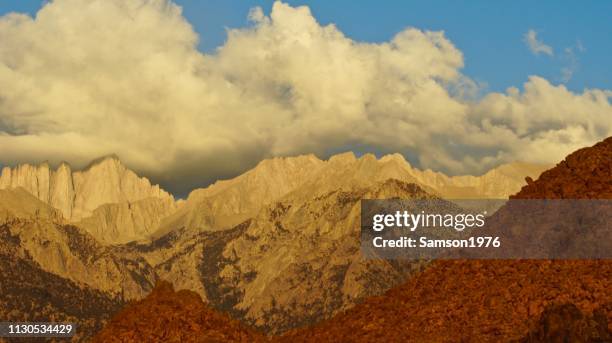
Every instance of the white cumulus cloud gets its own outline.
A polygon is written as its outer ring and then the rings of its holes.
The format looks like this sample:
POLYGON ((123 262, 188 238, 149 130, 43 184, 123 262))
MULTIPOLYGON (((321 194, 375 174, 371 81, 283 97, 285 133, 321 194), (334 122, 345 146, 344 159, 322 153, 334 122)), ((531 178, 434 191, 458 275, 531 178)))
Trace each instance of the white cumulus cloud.
POLYGON ((551 56, 554 56, 553 48, 549 45, 546 44, 542 41, 538 39, 536 30, 530 29, 524 36, 524 40, 531 52, 535 54, 535 55, 544 54, 551 56))
POLYGON ((64 159, 79 166, 100 155, 116 153, 129 165, 179 193, 222 176, 236 174, 265 157, 315 152, 322 156, 329 152, 353 146, 387 152, 396 151, 415 157, 418 165, 453 173, 477 173, 505 161, 556 162, 572 150, 593 143, 612 133, 611 91, 590 89, 578 94, 533 75, 525 84, 523 92, 513 87, 504 93, 489 93, 479 100, 472 96, 479 91, 477 84, 461 73, 464 62, 462 54, 443 33, 407 28, 385 43, 363 43, 347 37, 335 25, 320 25, 307 7, 293 7, 277 1, 268 15, 260 9, 251 10, 251 26, 229 31, 227 42, 211 55, 197 51, 198 37, 175 4, 165 0, 57 0, 47 3, 34 18, 17 13, 0 17, 0 162, 12 164, 47 159, 54 163, 64 159))

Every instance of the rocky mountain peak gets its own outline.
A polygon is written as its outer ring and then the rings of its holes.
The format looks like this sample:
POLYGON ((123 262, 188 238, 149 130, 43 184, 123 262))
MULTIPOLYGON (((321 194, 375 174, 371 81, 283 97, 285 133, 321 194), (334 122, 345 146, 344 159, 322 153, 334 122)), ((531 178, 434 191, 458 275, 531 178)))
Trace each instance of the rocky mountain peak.
POLYGON ((392 153, 394 154, 388 154, 381 157, 380 162, 385 163, 393 162, 396 163, 412 168, 412 167, 402 154, 396 153, 392 153))
POLYGON ((348 152, 340 153, 332 156, 328 159, 328 163, 333 164, 343 164, 352 163, 356 161, 357 159, 354 153, 350 151, 348 152))
POLYGON ((63 162, 53 171, 47 162, 39 165, 24 164, 13 167, 4 167, 0 176, 0 189, 12 189, 21 187, 34 196, 44 202, 61 211, 65 218, 72 221, 76 221, 91 215, 95 209, 105 204, 133 202, 149 198, 159 198, 170 202, 174 201, 173 196, 163 190, 157 185, 152 185, 148 179, 139 176, 122 164, 118 157, 113 154, 93 161, 84 170, 74 172, 68 163, 63 162))
POLYGON ((83 170, 88 170, 98 165, 105 164, 109 164, 122 165, 122 163, 118 155, 114 154, 110 154, 108 155, 102 156, 91 161, 83 170))

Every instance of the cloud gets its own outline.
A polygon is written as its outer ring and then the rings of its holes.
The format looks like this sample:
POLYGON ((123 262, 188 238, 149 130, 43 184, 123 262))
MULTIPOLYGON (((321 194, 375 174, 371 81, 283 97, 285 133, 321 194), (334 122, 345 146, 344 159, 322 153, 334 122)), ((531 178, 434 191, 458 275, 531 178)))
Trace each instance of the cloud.
POLYGON ((573 48, 564 48, 564 54, 563 58, 565 61, 566 65, 561 68, 561 82, 565 83, 569 82, 578 68, 579 65, 577 56, 574 52, 573 48))
POLYGON ((524 36, 524 40, 531 52, 535 54, 535 55, 544 54, 551 56, 554 56, 553 48, 537 38, 537 32, 531 28, 524 36))
POLYGON ((177 6, 165 0, 56 0, 46 4, 34 18, 16 13, 0 17, 0 83, 11 87, 0 87, 0 154, 3 164, 45 160, 57 163, 63 159, 80 166, 101 155, 116 153, 124 162, 180 195, 197 185, 244 171, 264 157, 315 152, 321 156, 346 146, 368 147, 376 151, 400 152, 416 158, 416 165, 452 173, 477 173, 505 161, 555 162, 576 148, 589 145, 612 133, 611 91, 592 89, 577 94, 534 75, 525 83, 523 92, 513 87, 504 93, 489 93, 478 99, 479 85, 461 73, 464 62, 463 55, 442 32, 423 31, 412 27, 400 32, 389 41, 375 44, 353 41, 333 25, 320 25, 307 7, 292 7, 277 1, 268 15, 258 8, 250 12, 251 26, 228 31, 228 41, 213 54, 203 54, 197 50, 198 37, 177 6))
POLYGON ((565 65, 561 70, 561 82, 566 83, 570 81, 576 71, 579 69, 580 65, 578 55, 582 53, 586 50, 581 41, 577 40, 575 45, 564 49, 564 53, 561 57, 565 65))

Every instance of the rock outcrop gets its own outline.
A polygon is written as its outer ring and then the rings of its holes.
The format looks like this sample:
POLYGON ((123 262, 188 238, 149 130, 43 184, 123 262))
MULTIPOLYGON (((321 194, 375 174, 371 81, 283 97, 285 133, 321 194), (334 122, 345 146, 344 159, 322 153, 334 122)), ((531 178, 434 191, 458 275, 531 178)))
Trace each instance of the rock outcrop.
POLYGON ((174 291, 172 285, 166 282, 159 282, 150 294, 142 300, 129 305, 116 315, 102 331, 94 338, 93 342, 237 342, 263 342, 267 341, 264 336, 228 317, 208 308, 202 301, 198 294, 186 290, 174 291))
POLYGON ((553 168, 542 173, 535 183, 531 178, 527 180, 527 184, 515 195, 510 198, 519 199, 612 199, 612 136, 591 147, 581 149, 571 154, 553 168))

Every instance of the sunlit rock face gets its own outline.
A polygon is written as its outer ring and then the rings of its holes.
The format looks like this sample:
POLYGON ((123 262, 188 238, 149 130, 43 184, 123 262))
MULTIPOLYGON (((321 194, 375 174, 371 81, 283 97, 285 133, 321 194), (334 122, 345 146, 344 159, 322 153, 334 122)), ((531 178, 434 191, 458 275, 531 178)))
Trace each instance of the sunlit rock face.
POLYGON ((5 167, 0 177, 0 189, 23 189, 45 203, 60 211, 64 218, 73 223, 77 223, 91 233, 95 238, 104 243, 122 243, 142 239, 157 228, 162 218, 175 211, 175 204, 173 196, 163 190, 157 185, 153 185, 145 178, 139 176, 127 168, 115 157, 107 157, 91 163, 89 167, 82 171, 72 171, 68 164, 62 163, 53 171, 46 162, 37 166, 26 164, 13 168, 5 167))
POLYGON ((42 201, 60 210, 66 219, 76 221, 91 215, 95 209, 104 204, 115 203, 133 202, 148 198, 173 199, 171 195, 163 190, 157 185, 152 185, 147 178, 140 177, 126 167, 115 157, 106 157, 93 163, 83 171, 72 171, 68 164, 63 163, 55 170, 51 169, 47 163, 36 166, 28 164, 20 165, 14 168, 5 167, 0 177, 0 189, 14 188, 21 187, 42 201))

